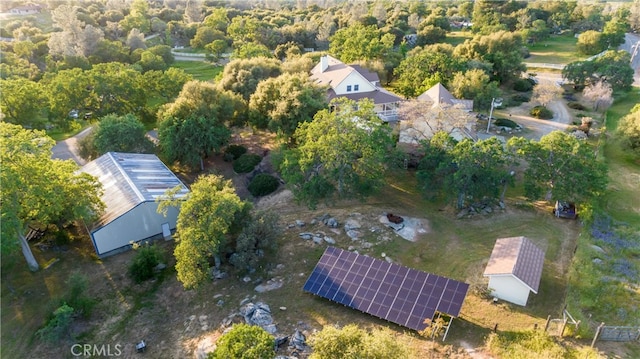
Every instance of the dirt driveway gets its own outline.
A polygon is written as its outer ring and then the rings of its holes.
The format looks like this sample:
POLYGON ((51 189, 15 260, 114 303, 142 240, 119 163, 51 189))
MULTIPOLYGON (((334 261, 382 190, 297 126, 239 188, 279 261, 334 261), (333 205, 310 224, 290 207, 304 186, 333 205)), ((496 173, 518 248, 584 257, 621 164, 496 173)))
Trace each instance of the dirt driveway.
MULTIPOLYGON (((521 135, 526 138, 531 139, 538 140, 543 136, 553 131, 558 130, 564 131, 571 124, 572 119, 564 99, 560 99, 550 102, 547 107, 554 112, 554 117, 549 120, 543 120, 535 118, 529 115, 530 110, 536 105, 533 103, 524 103, 520 106, 495 111, 496 117, 502 117, 511 119, 521 125, 525 130, 521 135)), ((550 83, 555 84, 562 79, 561 74, 549 73, 537 73, 536 77, 540 83, 550 83)))

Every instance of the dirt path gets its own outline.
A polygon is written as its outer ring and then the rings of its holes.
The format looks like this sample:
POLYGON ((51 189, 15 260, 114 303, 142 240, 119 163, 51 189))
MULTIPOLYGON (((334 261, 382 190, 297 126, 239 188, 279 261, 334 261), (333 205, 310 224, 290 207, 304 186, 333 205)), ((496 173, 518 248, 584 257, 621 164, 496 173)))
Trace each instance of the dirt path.
MULTIPOLYGON (((532 103, 524 103, 518 107, 508 108, 504 110, 495 110, 496 117, 503 117, 513 120, 522 126, 526 131, 523 132, 522 136, 529 139, 539 140, 543 136, 553 131, 558 130, 565 131, 572 121, 572 118, 566 105, 565 100, 559 99, 549 103, 548 108, 554 113, 554 117, 549 120, 544 120, 535 118, 529 115, 530 110, 536 105, 532 103)), ((540 83, 549 83, 556 84, 563 79, 560 74, 550 73, 538 73, 536 77, 540 83)))

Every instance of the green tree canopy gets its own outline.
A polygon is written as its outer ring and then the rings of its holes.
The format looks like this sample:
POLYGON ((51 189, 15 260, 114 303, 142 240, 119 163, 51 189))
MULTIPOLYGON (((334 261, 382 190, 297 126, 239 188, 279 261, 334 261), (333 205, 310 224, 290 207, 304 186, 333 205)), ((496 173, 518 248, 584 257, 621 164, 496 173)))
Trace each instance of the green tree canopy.
POLYGON ((572 135, 559 131, 555 131, 542 137, 540 141, 528 140, 518 137, 509 140, 508 147, 527 162, 528 166, 524 176, 525 193, 531 200, 544 199, 548 201, 561 200, 576 202, 585 201, 597 197, 603 193, 607 184, 607 174, 605 164, 595 158, 594 151, 587 143, 581 142, 572 135))
POLYGON ((508 167, 512 162, 502 143, 494 137, 474 142, 469 138, 457 143, 445 133, 439 133, 424 144, 425 156, 421 161, 417 175, 421 188, 426 195, 433 197, 444 193, 448 196, 455 196, 457 207, 461 208, 470 203, 488 201, 495 201, 499 199, 500 193, 507 181, 512 180, 508 174, 508 167))
POLYGON ((176 260, 176 269, 178 279, 186 289, 198 287, 209 278, 209 259, 219 254, 229 242, 227 237, 244 217, 250 207, 248 203, 241 201, 234 190, 231 181, 215 175, 205 175, 199 177, 192 185, 186 198, 169 201, 161 201, 158 210, 161 212, 169 206, 180 204, 180 210, 177 221, 177 243, 174 253, 176 260))
POLYGON ((177 162, 191 168, 196 168, 199 164, 200 169, 204 171, 204 166, 203 159, 212 153, 220 151, 229 141, 231 137, 231 131, 222 123, 217 118, 191 115, 183 118, 175 117, 164 117, 159 123, 158 135, 162 152, 166 159, 170 162, 177 162))
POLYGON ((291 137, 300 123, 310 121, 319 110, 327 107, 326 94, 326 89, 315 84, 310 80, 308 75, 303 73, 297 74, 284 74, 274 78, 269 78, 260 82, 255 92, 251 95, 249 106, 251 112, 250 120, 253 125, 259 128, 266 128, 281 135, 285 138, 291 137))
POLYGON ((43 110, 46 106, 47 99, 45 91, 40 83, 23 78, 15 78, 6 80, 0 79, 0 88, 2 91, 0 98, 0 109, 4 115, 4 121, 20 125, 25 127, 44 128, 46 116, 43 110))
POLYGON ((293 134, 298 147, 286 151, 279 166, 283 177, 292 189, 297 199, 313 208, 319 200, 327 200, 336 194, 340 198, 347 198, 351 197, 364 198, 379 189, 383 185, 386 166, 386 160, 393 149, 393 141, 389 127, 383 125, 373 109, 373 104, 365 99, 357 103, 346 99, 331 102, 335 110, 322 110, 315 115, 313 122, 302 122, 293 134))
POLYGON ((51 150, 55 142, 41 131, 26 130, 18 125, 0 122, 0 163, 2 163, 0 195, 2 224, 0 237, 3 256, 14 252, 19 244, 30 269, 34 271, 39 267, 25 238, 29 224, 44 225, 55 224, 60 226, 76 220, 90 221, 103 210, 104 205, 100 199, 101 187, 97 179, 85 173, 78 172, 78 165, 71 160, 64 161, 51 159, 51 150))
POLYGON ((567 64, 562 71, 562 77, 574 83, 574 85, 579 87, 586 86, 599 81, 604 81, 610 85, 614 91, 627 91, 632 87, 634 71, 630 64, 630 54, 624 50, 615 51, 609 50, 604 55, 592 60, 582 61, 578 61, 567 64))
POLYGON ((201 117, 213 120, 220 124, 234 121, 240 112, 244 111, 244 104, 241 98, 232 92, 223 90, 208 82, 193 80, 184 84, 177 98, 173 102, 163 105, 158 112, 158 118, 161 120, 171 117, 182 119, 189 117, 201 117))
POLYGON ((438 44, 422 47, 417 47, 411 50, 395 70, 395 74, 397 77, 397 83, 396 87, 398 92, 406 97, 416 97, 439 82, 446 87, 452 79, 455 73, 464 69, 464 63, 454 56, 454 48, 448 44, 438 44))
POLYGON ((617 134, 621 141, 623 147, 631 150, 638 156, 640 156, 640 105, 636 105, 631 112, 622 118, 618 124, 617 129, 617 134))
POLYGON ((329 51, 342 61, 346 63, 362 60, 384 59, 393 49, 394 40, 394 36, 390 34, 382 34, 376 25, 366 26, 360 23, 355 23, 348 27, 340 29, 331 37, 329 51))
POLYGON ((90 136, 96 151, 96 157, 108 152, 120 152, 149 153, 153 151, 153 144, 146 136, 146 130, 143 124, 135 115, 131 114, 120 116, 112 114, 102 117, 90 136))
POLYGON ((350 324, 340 329, 333 326, 324 326, 322 330, 309 338, 309 344, 314 349, 309 359, 322 359, 326 358, 339 359, 363 358, 380 359, 405 359, 414 357, 406 344, 400 341, 396 340, 395 336, 391 334, 389 330, 375 330, 371 332, 365 331, 354 324, 350 324))
POLYGON ((526 71, 526 67, 523 63, 523 54, 522 52, 523 42, 520 34, 506 31, 499 31, 486 35, 477 35, 471 40, 466 40, 463 44, 456 46, 454 55, 466 60, 474 60, 484 62, 491 65, 491 79, 503 83, 519 78, 522 72, 526 71))
POLYGON ((599 53, 605 49, 607 45, 602 33, 598 31, 591 30, 583 32, 579 35, 577 44, 577 48, 580 53, 588 55, 594 55, 599 53))
POLYGON ((233 60, 224 67, 220 84, 223 89, 231 91, 241 95, 245 101, 249 101, 250 96, 254 93, 259 82, 267 78, 279 76, 282 73, 280 61, 275 59, 257 58, 241 59, 233 60))
POLYGON ((275 338, 265 330, 258 326, 241 323, 233 326, 230 331, 221 336, 216 344, 216 349, 208 355, 208 359, 273 359, 276 355, 274 350, 275 338))
POLYGON ((477 110, 489 110, 492 99, 500 96, 500 91, 496 82, 490 80, 489 76, 484 70, 474 68, 463 72, 456 72, 449 86, 451 92, 456 98, 465 99, 472 99, 474 102, 474 108, 477 110))

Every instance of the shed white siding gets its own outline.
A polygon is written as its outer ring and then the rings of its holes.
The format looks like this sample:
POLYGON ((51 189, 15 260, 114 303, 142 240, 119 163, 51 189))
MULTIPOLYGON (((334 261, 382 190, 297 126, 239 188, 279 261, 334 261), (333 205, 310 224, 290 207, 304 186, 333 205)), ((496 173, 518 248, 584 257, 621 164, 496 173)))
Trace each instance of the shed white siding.
POLYGON ((509 273, 508 275, 490 275, 488 287, 492 296, 522 306, 526 306, 530 290, 526 285, 509 273))
POLYGON ((344 95, 363 92, 369 92, 374 91, 377 89, 361 75, 355 71, 352 71, 349 75, 333 88, 337 95, 344 95), (358 85, 358 91, 355 90, 355 85, 358 85), (348 86, 351 86, 350 91, 348 91, 348 86))
POLYGON ((168 223, 171 230, 175 230, 178 211, 177 207, 170 207, 166 217, 156 212, 158 205, 155 201, 148 201, 139 204, 124 214, 115 219, 106 225, 96 230, 91 233, 92 238, 97 254, 101 257, 111 251, 126 247, 132 243, 163 234, 162 224, 168 223))

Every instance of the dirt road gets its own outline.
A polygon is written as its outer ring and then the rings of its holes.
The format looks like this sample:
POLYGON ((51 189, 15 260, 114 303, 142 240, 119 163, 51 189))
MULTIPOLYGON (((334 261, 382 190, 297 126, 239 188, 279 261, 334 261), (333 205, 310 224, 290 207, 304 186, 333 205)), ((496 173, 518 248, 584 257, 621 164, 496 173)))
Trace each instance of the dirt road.
MULTIPOLYGON (((521 125, 525 130, 521 136, 531 139, 539 140, 543 136, 555 130, 565 130, 571 124, 572 119, 564 99, 560 99, 550 102, 547 107, 554 113, 554 117, 549 120, 543 120, 535 118, 529 115, 530 109, 536 105, 532 103, 525 103, 518 107, 504 109, 495 111, 496 117, 502 117, 511 119, 521 125)), ((536 77, 541 84, 544 83, 558 84, 562 79, 561 74, 549 73, 538 73, 536 77)))

